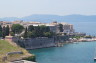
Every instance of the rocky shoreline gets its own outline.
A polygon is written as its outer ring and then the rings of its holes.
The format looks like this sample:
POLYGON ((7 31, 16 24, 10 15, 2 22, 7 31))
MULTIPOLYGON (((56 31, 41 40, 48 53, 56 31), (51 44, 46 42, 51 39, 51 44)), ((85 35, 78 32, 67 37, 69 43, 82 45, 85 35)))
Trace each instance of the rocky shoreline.
POLYGON ((61 42, 56 44, 56 47, 60 47, 64 46, 64 44, 72 43, 85 42, 91 42, 96 41, 96 37, 94 38, 83 38, 75 39, 71 39, 67 41, 61 43, 61 42))

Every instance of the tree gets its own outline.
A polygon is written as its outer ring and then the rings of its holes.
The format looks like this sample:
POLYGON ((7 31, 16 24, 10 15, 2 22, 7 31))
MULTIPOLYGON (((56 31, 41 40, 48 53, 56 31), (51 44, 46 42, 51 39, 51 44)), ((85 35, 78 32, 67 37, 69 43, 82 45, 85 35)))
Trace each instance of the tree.
POLYGON ((0 31, 2 31, 2 28, 0 24, 0 31))
POLYGON ((45 29, 47 30, 44 32, 50 32, 50 29, 47 25, 45 29))
POLYGON ((7 37, 9 34, 9 27, 8 24, 5 30, 5 33, 7 37))
POLYGON ((49 32, 50 30, 50 28, 48 26, 42 25, 41 24, 40 29, 41 31, 45 32, 49 32))
POLYGON ((28 26, 28 31, 33 31, 34 30, 34 26, 33 25, 29 25, 31 26, 28 26))
POLYGON ((51 32, 46 32, 44 33, 45 37, 49 37, 49 38, 53 36, 53 33, 51 32))
POLYGON ((59 28, 60 32, 63 32, 63 25, 61 24, 59 24, 59 28))
POLYGON ((36 36, 39 37, 41 36, 40 31, 41 33, 40 28, 40 26, 36 26, 34 29, 35 33, 36 31, 36 36))
POLYGON ((12 36, 14 36, 16 35, 12 32, 10 32, 11 37, 12 36))
POLYGON ((0 24, 0 37, 2 37, 2 28, 0 24))
POLYGON ((28 36, 29 38, 33 38, 37 37, 36 31, 34 29, 32 32, 28 32, 28 36))
POLYGON ((18 34, 22 32, 24 28, 22 25, 18 24, 13 24, 11 29, 14 34, 18 34))
POLYGON ((2 32, 0 30, 0 37, 2 37, 2 32))
POLYGON ((23 38, 24 37, 25 38, 29 37, 27 35, 27 29, 26 27, 24 34, 23 38))
POLYGON ((6 30, 5 26, 3 26, 2 31, 2 37, 5 38, 6 34, 6 30))

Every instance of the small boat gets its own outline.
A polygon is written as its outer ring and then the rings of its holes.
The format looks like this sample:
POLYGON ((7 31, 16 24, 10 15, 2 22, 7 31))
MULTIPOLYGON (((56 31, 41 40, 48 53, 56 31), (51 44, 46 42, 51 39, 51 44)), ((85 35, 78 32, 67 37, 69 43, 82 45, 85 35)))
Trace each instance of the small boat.
POLYGON ((96 49, 95 47, 94 59, 95 62, 96 60, 96 49))
POLYGON ((96 60, 96 58, 93 59, 96 60))

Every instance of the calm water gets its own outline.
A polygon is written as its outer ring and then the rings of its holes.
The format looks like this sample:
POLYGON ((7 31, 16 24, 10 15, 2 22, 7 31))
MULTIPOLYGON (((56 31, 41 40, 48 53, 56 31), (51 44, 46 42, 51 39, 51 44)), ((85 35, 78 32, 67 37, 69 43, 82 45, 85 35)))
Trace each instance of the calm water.
POLYGON ((96 36, 96 22, 68 22, 74 25, 75 31, 79 32, 83 32, 89 34, 87 35, 91 35, 96 36))
MULTIPOLYGON (((93 57, 94 59, 94 54, 96 46, 96 42, 81 42, 77 44, 67 44, 62 47, 59 47, 47 48, 32 50, 28 51, 31 53, 34 53, 36 55, 37 61, 38 63, 96 63, 96 62, 94 62, 93 57)), ((96 37, 96 28, 95 30, 96 26, 96 22, 71 22, 69 23, 74 24, 74 27, 77 32, 84 32, 90 35, 95 35, 96 37)))
POLYGON ((34 50, 30 50, 30 52, 35 54, 37 59, 38 63, 95 63, 93 59, 94 58, 94 54, 96 46, 96 42, 81 42, 77 44, 67 44, 62 47, 58 47, 48 48, 38 49, 34 50))

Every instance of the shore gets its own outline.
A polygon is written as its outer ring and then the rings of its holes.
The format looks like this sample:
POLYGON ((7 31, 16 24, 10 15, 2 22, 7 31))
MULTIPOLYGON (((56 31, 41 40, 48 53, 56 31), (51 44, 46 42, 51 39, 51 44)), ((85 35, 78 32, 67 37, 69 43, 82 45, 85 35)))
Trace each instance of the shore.
POLYGON ((72 39, 67 42, 89 42, 96 41, 96 38, 80 38, 78 39, 72 39))
MULTIPOLYGON (((26 50, 25 49, 15 45, 13 45, 13 42, 9 42, 8 40, 0 40, 0 63, 4 63, 13 62, 13 61, 25 59, 25 60, 29 58, 32 59, 36 56, 32 54, 31 54, 26 50)), ((34 60, 35 60, 35 59, 34 58, 34 60)))
POLYGON ((82 38, 76 39, 76 38, 68 40, 68 41, 56 43, 56 47, 60 47, 64 46, 64 44, 72 43, 85 42, 91 42, 96 41, 96 37, 94 38, 82 38))

